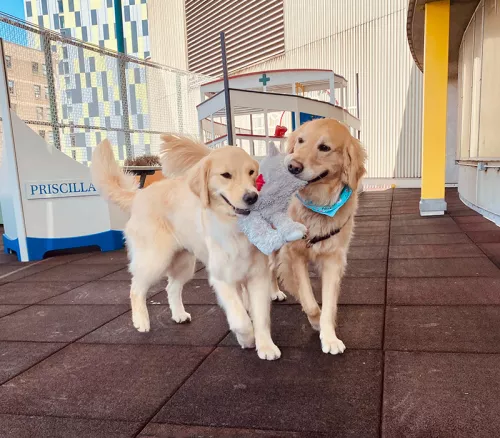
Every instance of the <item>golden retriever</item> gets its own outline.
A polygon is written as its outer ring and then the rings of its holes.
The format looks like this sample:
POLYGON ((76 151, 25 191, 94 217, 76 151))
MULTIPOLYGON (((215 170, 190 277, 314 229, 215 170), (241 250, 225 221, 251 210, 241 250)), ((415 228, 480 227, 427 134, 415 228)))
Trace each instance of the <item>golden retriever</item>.
POLYGON ((296 177, 311 182, 299 191, 300 198, 295 198, 290 202, 289 213, 293 220, 303 223, 308 228, 308 239, 290 243, 284 246, 277 255, 278 275, 286 289, 297 297, 314 330, 319 330, 323 353, 340 354, 346 349, 344 343, 337 337, 335 329, 337 306, 341 280, 346 266, 348 249, 353 232, 354 220, 358 202, 357 191, 360 180, 365 172, 366 153, 360 142, 351 135, 347 127, 333 119, 318 119, 304 124, 291 134, 288 140, 285 164, 296 177), (346 185, 352 189, 352 195, 333 217, 312 211, 302 201, 318 206, 331 206, 337 201, 341 192, 346 185), (322 309, 320 310, 312 289, 308 269, 310 262, 314 263, 320 273, 322 282, 322 309))
POLYGON ((260 358, 270 360, 278 359, 282 355, 270 336, 270 317, 271 275, 267 257, 255 248, 237 228, 237 215, 248 214, 247 208, 259 198, 255 183, 259 164, 240 148, 228 147, 212 150, 186 138, 163 136, 164 143, 161 152, 163 172, 168 178, 138 191, 134 177, 124 173, 115 161, 109 141, 104 141, 93 152, 92 176, 104 196, 132 214, 124 230, 130 259, 129 268, 132 275, 131 294, 132 321, 139 332, 149 332, 150 324, 146 301, 147 290, 165 275, 168 279, 167 293, 173 321, 180 323, 191 320, 191 315, 185 311, 181 296, 184 284, 193 278, 196 258, 204 263, 209 274, 209 281, 215 290, 219 303, 226 313, 230 329, 234 332, 242 348, 251 348, 255 345, 260 358), (249 315, 242 300, 242 295, 248 295, 249 315))

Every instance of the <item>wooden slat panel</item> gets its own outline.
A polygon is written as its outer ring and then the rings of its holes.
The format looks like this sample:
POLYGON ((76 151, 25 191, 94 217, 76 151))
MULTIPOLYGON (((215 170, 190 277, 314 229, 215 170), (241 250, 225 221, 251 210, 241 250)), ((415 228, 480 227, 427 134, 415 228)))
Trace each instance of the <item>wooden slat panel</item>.
POLYGON ((219 33, 224 30, 226 34, 226 45, 228 60, 228 69, 232 71, 243 68, 252 64, 284 53, 285 46, 283 0, 207 0, 201 1, 185 0, 187 44, 189 70, 210 75, 221 75, 222 71, 221 62, 219 33))

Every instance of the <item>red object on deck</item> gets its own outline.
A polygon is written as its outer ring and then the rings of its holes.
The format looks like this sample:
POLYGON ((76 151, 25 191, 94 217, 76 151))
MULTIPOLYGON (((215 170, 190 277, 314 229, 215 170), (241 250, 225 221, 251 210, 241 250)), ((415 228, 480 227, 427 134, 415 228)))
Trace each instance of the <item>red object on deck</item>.
POLYGON ((287 131, 287 127, 279 125, 278 124, 275 128, 275 131, 274 136, 277 137, 284 137, 284 136, 287 131))

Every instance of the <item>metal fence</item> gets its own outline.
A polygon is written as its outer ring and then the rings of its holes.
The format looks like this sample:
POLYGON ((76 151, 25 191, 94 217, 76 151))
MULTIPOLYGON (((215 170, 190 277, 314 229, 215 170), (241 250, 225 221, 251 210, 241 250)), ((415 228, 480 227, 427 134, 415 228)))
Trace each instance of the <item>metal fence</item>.
POLYGON ((0 14, 0 37, 3 41, 11 107, 17 115, 50 143, 79 162, 87 164, 91 161, 93 147, 105 138, 109 139, 115 148, 115 154, 120 161, 144 154, 157 154, 159 146, 161 133, 172 132, 198 136, 196 105, 201 101, 200 84, 214 79, 207 76, 179 70, 145 60, 132 57, 64 36, 56 32, 44 29, 4 14, 0 14))

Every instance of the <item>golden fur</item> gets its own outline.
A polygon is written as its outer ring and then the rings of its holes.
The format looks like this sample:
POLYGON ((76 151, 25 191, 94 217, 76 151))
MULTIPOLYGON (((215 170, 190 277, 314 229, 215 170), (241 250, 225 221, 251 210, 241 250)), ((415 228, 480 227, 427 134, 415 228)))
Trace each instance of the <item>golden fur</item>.
POLYGON ((307 227, 309 238, 326 235, 337 228, 342 228, 339 233, 308 248, 305 241, 297 241, 284 246, 277 256, 278 274, 285 288, 299 300, 313 328, 319 330, 323 351, 332 354, 342 353, 346 346, 336 337, 335 324, 340 283, 346 266, 349 243, 353 234, 354 218, 358 203, 357 191, 360 180, 365 172, 366 153, 360 142, 351 135, 347 127, 333 119, 319 119, 304 124, 291 134, 287 147, 288 156, 285 161, 286 165, 300 163, 304 169, 297 177, 309 181, 328 170, 328 175, 318 181, 309 184, 299 192, 301 197, 318 205, 332 205, 337 199, 345 183, 353 190, 351 197, 333 218, 313 212, 295 198, 291 202, 289 212, 293 220, 303 223, 307 227), (322 282, 322 311, 313 294, 308 272, 310 262, 314 263, 321 274, 322 282), (321 144, 332 149, 326 152, 318 149, 321 144))
POLYGON ((141 190, 137 190, 134 180, 119 168, 108 141, 101 143, 94 152, 92 168, 93 179, 104 195, 132 214, 124 230, 130 259, 129 269, 132 275, 131 298, 133 324, 142 333, 150 330, 150 322, 146 302, 147 289, 166 275, 168 279, 167 293, 173 320, 179 323, 191 320, 191 315, 185 311, 182 301, 183 285, 193 277, 196 257, 204 263, 209 274, 209 282, 214 287, 220 304, 225 309, 229 325, 243 348, 256 346, 259 357, 271 360, 279 358, 281 353, 270 337, 270 313, 271 277, 266 256, 258 251, 238 229, 236 211, 247 207, 243 199, 245 193, 256 192, 255 179, 258 173, 258 163, 240 148, 230 147, 211 150, 189 139, 164 135, 161 156, 164 174, 177 177, 160 181, 141 190), (249 315, 242 298, 249 298, 249 315))

